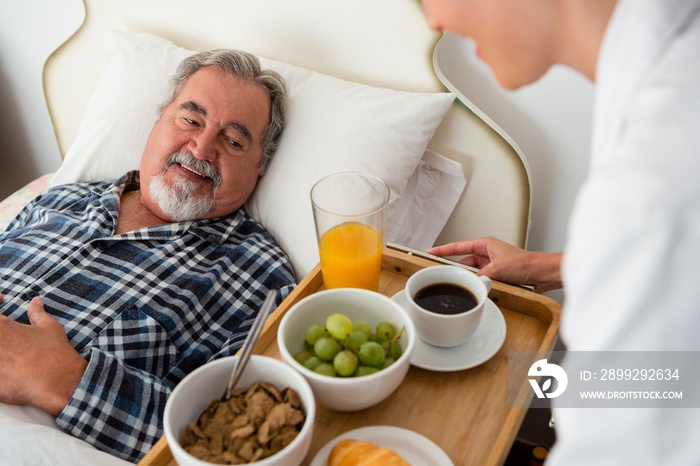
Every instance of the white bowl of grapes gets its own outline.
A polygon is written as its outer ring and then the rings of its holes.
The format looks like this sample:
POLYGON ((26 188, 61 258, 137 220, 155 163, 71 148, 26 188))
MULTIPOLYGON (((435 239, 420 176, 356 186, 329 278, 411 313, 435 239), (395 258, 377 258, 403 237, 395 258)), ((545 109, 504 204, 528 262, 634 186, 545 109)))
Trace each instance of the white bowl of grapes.
POLYGON ((376 405, 388 397, 400 386, 408 371, 416 337, 413 323, 407 312, 398 304, 389 298, 377 292, 351 288, 339 288, 319 291, 299 301, 285 314, 278 328, 277 341, 284 361, 301 373, 308 381, 319 404, 329 409, 339 411, 357 411, 376 405))

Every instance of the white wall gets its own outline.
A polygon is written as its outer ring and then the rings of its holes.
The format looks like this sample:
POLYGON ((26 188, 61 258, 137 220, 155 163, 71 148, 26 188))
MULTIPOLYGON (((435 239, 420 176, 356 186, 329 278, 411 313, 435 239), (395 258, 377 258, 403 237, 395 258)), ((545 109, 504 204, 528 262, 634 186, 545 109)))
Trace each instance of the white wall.
POLYGON ((0 107, 2 111, 2 122, 0 131, 0 199, 5 197, 33 179, 45 173, 56 170, 60 164, 61 159, 44 99, 42 77, 43 63, 53 50, 73 33, 82 22, 83 5, 81 0, 0 0, 3 4, 0 8, 0 107))

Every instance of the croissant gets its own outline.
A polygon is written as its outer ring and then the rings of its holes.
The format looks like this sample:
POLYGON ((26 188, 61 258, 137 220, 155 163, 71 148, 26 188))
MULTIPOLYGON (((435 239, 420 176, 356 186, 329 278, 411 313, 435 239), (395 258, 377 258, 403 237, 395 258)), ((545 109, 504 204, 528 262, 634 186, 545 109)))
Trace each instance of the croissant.
POLYGON ((408 463, 392 450, 380 447, 368 441, 361 441, 350 439, 340 441, 335 445, 330 454, 328 459, 327 466, 410 466, 408 463))

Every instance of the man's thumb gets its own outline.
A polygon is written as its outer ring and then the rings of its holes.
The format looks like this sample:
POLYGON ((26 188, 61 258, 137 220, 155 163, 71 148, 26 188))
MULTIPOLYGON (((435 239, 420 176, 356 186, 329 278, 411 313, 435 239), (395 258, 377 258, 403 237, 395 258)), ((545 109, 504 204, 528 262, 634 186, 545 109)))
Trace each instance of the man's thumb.
POLYGON ((43 300, 41 296, 37 296, 31 300, 29 304, 27 313, 29 320, 32 325, 41 325, 42 321, 48 316, 44 308, 43 300))

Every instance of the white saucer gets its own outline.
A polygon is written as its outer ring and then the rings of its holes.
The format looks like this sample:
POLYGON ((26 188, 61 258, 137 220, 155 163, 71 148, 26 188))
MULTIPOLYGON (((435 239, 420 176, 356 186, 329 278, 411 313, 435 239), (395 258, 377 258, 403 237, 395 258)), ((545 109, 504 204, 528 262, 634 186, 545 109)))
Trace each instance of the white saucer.
POLYGON ((309 466, 323 466, 327 464, 328 456, 337 442, 343 439, 352 439, 369 441, 381 447, 392 449, 412 466, 454 466, 454 464, 442 449, 429 439, 413 431, 401 428, 389 426, 371 426, 353 430, 340 435, 325 445, 315 456, 309 466))
MULTIPOLYGON (((485 362, 495 355, 504 343, 506 332, 505 320, 500 310, 491 300, 487 300, 480 323, 476 331, 468 341, 461 345, 455 347, 445 348, 436 347, 423 342, 420 338, 416 339, 416 344, 411 360, 411 364, 417 367, 438 372, 448 372, 464 370, 477 366, 485 362)), ((406 293, 402 290, 391 298, 404 307, 408 305, 406 293)))

